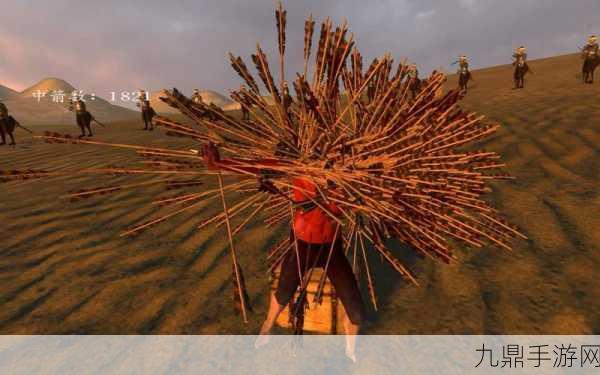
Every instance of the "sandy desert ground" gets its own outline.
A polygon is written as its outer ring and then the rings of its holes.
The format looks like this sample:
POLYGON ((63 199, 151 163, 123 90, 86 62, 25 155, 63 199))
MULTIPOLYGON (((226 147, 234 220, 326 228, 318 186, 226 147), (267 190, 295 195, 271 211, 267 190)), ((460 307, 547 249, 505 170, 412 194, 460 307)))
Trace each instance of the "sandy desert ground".
MULTIPOLYGON (((399 245, 394 248, 420 279, 420 288, 406 283, 387 266, 375 260, 380 312, 371 311, 362 333, 373 334, 600 334, 600 251, 600 157, 600 77, 595 85, 582 85, 579 79, 580 60, 575 54, 531 62, 532 73, 524 90, 512 90, 511 66, 499 66, 472 72, 475 80, 463 105, 503 125, 501 132, 480 145, 500 153, 517 180, 495 183, 488 198, 514 223, 521 227, 530 240, 514 242, 514 252, 491 249, 456 252, 461 261, 451 266, 420 259, 399 245)), ((239 253, 254 311, 247 325, 232 311, 231 266, 224 228, 196 230, 200 218, 220 209, 218 202, 183 214, 133 238, 120 238, 119 232, 164 210, 149 203, 163 192, 158 188, 129 191, 114 195, 72 203, 59 197, 70 190, 110 183, 84 177, 0 184, 0 334, 256 334, 266 309, 269 285, 264 254, 287 228, 267 229, 257 222, 238 238, 239 253)), ((0 146, 0 169, 36 168, 61 169, 131 163, 132 153, 91 146, 53 145, 31 141, 25 133, 18 133, 18 147, 0 146)), ((167 137, 161 131, 143 132, 141 122, 125 122, 97 129, 97 139, 183 148, 194 146, 190 141, 167 137)), ((78 134, 75 124, 69 123, 34 129, 78 134)), ((454 86, 457 80, 451 76, 447 85, 454 86)), ((122 176, 109 182, 125 181, 122 176)))

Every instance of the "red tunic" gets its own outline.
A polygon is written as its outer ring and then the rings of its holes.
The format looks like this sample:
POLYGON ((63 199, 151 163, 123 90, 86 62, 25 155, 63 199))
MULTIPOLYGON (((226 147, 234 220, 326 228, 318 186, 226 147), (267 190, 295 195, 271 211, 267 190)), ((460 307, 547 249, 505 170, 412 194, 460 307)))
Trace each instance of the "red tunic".
MULTIPOLYGON (((294 209, 294 216, 293 229, 297 238, 307 243, 316 244, 330 243, 334 241, 336 226, 336 222, 325 212, 321 208, 317 207, 304 213, 301 209, 294 209)), ((293 178, 292 185, 294 186, 293 197, 293 201, 297 203, 306 201, 317 196, 316 188, 314 184, 306 179, 298 178, 293 178)), ((235 172, 235 169, 242 170, 252 173, 258 174, 263 167, 254 168, 245 166, 239 167, 235 160, 231 159, 229 160, 221 160, 219 164, 223 168, 228 169, 235 172)), ((339 208, 333 203, 325 204, 319 201, 319 204, 324 205, 331 213, 336 215, 340 213, 339 208)), ((253 163, 265 165, 278 165, 277 161, 271 160, 262 160, 253 163)), ((251 161, 244 160, 243 163, 247 165, 251 161)))
MULTIPOLYGON (((297 238, 305 242, 313 244, 332 243, 335 237, 336 223, 328 214, 318 207, 306 212, 298 209, 294 211, 294 232, 297 238)), ((295 178, 292 183, 294 187, 294 195, 293 200, 296 202, 302 202, 308 200, 317 196, 315 185, 311 182, 304 179, 295 178)), ((327 208, 332 213, 336 215, 340 213, 338 207, 333 203, 326 204, 318 202, 327 208)))

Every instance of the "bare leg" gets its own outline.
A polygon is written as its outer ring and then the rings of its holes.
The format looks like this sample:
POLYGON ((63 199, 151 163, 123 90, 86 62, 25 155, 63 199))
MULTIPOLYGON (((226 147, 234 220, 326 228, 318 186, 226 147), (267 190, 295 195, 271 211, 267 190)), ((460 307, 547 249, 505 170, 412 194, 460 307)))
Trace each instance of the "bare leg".
POLYGON ((10 137, 11 141, 10 145, 14 145, 16 144, 15 141, 13 134, 14 133, 8 133, 9 137, 10 137))
POLYGON ((352 323, 348 317, 346 316, 344 320, 344 325, 346 345, 345 352, 347 357, 351 359, 354 362, 356 362, 355 348, 356 346, 356 338, 360 328, 360 325, 352 323))
POLYGON ((347 314, 344 318, 343 324, 345 335, 346 346, 345 350, 346 356, 354 362, 356 362, 355 348, 356 344, 356 337, 359 331, 364 314, 364 307, 356 278, 348 261, 344 253, 340 243, 335 249, 331 259, 331 263, 327 271, 329 277, 337 294, 341 301, 347 314))
POLYGON ((268 336, 276 320, 279 315, 284 309, 286 305, 280 305, 277 300, 273 291, 270 297, 270 303, 268 312, 267 316, 260 330, 259 335, 255 343, 255 347, 258 348, 265 345, 270 341, 268 336))

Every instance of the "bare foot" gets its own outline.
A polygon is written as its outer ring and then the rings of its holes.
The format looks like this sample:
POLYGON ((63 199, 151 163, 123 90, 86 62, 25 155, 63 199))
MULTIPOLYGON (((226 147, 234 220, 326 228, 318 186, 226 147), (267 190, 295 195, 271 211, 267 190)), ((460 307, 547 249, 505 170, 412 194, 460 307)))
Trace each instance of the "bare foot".
POLYGON ((357 362, 356 355, 354 350, 347 347, 345 353, 348 358, 354 363, 356 363, 357 362))
POLYGON ((255 342, 255 348, 257 349, 268 344, 270 340, 269 334, 259 334, 255 342))

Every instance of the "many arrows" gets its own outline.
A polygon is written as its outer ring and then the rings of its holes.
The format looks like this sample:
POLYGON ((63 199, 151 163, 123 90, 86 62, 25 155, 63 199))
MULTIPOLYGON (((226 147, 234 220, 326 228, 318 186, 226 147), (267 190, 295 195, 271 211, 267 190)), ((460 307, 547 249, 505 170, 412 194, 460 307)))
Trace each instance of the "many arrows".
MULTIPOLYGON (((124 233, 129 234, 164 221, 182 211, 198 207, 201 202, 221 196, 223 213, 202 220, 202 225, 226 223, 233 264, 234 291, 245 320, 247 300, 240 265, 234 248, 234 238, 248 222, 264 213, 268 226, 294 218, 289 204, 294 178, 313 182, 318 193, 310 202, 328 214, 336 223, 347 254, 352 254, 355 272, 365 272, 372 304, 377 307, 372 267, 368 264, 367 251, 373 251, 410 282, 417 284, 416 278, 386 246, 387 239, 394 237, 425 257, 450 262, 456 260, 451 248, 457 244, 473 248, 488 246, 510 249, 511 238, 524 236, 504 219, 483 197, 490 191, 489 180, 512 178, 500 169, 504 166, 496 153, 474 149, 472 145, 495 133, 500 125, 486 123, 483 117, 459 108, 461 96, 456 90, 439 95, 446 78, 442 73, 434 72, 421 82, 419 91, 409 99, 413 82, 403 61, 396 67, 390 55, 377 58, 364 71, 362 58, 345 23, 337 28, 329 18, 322 23, 313 64, 309 68, 315 23, 311 17, 305 22, 304 69, 292 82, 295 94, 291 107, 285 101, 286 11, 279 5, 275 13, 280 61, 280 84, 276 86, 266 55, 259 45, 252 59, 260 81, 267 91, 265 96, 243 59, 230 54, 231 65, 246 84, 230 96, 251 112, 251 120, 239 119, 215 106, 192 101, 176 89, 164 91, 164 101, 187 116, 194 124, 184 125, 160 116, 154 118, 155 125, 164 127, 169 134, 217 144, 231 163, 222 173, 205 170, 201 156, 196 151, 149 147, 76 139, 54 133, 47 133, 40 137, 51 143, 83 144, 130 149, 144 159, 141 167, 96 169, 95 173, 148 174, 169 181, 165 186, 197 188, 200 176, 218 175, 219 189, 165 198, 156 203, 182 206, 178 210, 138 226, 124 233), (260 175, 269 175, 269 181, 284 195, 269 195, 255 188, 260 175), (323 202, 334 203, 342 213, 337 216, 328 211, 323 202), (228 208, 227 202, 242 194, 244 199, 228 208), (230 221, 240 219, 235 230, 230 221)), ((293 241, 284 238, 268 255, 270 269, 274 268, 289 251, 296 251, 293 241)), ((24 171, 1 176, 5 178, 50 177, 53 171, 24 171)), ((110 192, 125 188, 111 185, 103 189, 74 192, 79 197, 110 192)), ((322 279, 316 296, 321 295, 322 279)))

